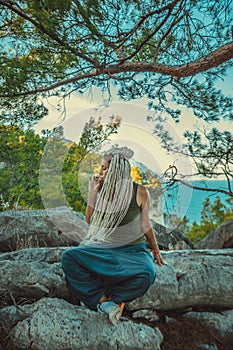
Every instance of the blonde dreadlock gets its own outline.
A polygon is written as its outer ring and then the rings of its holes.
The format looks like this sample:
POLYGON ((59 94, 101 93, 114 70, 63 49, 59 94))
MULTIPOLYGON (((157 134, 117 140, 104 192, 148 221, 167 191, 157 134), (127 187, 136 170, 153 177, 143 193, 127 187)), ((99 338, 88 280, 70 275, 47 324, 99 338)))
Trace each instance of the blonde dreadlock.
POLYGON ((106 154, 105 157, 110 163, 109 169, 98 196, 94 212, 92 216, 88 234, 85 240, 86 240, 90 243, 99 242, 107 242, 111 234, 122 221, 128 211, 132 195, 133 185, 131 175, 131 166, 124 152, 118 152, 123 149, 115 149, 110 153, 106 154))

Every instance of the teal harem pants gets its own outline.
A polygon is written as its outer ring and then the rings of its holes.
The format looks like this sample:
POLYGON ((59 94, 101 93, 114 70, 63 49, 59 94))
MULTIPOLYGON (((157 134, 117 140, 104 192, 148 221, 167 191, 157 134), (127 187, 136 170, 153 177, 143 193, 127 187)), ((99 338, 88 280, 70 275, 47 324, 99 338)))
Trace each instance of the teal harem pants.
POLYGON ((146 248, 146 243, 131 245, 127 245, 111 248, 106 248, 88 245, 71 248, 65 251, 62 256, 62 267, 65 274, 68 286, 74 296, 85 304, 90 309, 96 310, 99 299, 105 294, 110 294, 114 303, 128 302, 140 297, 145 293, 156 278, 155 267, 152 256, 146 248))

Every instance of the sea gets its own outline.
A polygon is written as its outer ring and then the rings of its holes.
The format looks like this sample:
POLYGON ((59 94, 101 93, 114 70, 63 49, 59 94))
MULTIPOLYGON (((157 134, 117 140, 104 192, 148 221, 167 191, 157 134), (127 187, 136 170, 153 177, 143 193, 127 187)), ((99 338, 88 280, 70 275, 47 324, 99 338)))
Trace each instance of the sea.
MULTIPOLYGON (((192 189, 184 185, 180 185, 174 190, 170 191, 166 191, 163 200, 163 213, 165 213, 167 217, 174 215, 180 218, 186 217, 189 220, 187 224, 191 224, 195 221, 200 224, 201 217, 201 213, 205 199, 209 197, 211 204, 216 200, 217 196, 220 197, 220 201, 233 211, 233 207, 225 201, 230 196, 223 193, 218 192, 214 192, 204 191, 192 189)), ((221 189, 227 190, 227 181, 223 180, 210 180, 204 181, 200 180, 196 180, 189 183, 195 186, 206 188, 221 189)), ((231 181, 231 185, 233 188, 233 181, 231 181)), ((164 222, 166 225, 166 218, 164 222)))

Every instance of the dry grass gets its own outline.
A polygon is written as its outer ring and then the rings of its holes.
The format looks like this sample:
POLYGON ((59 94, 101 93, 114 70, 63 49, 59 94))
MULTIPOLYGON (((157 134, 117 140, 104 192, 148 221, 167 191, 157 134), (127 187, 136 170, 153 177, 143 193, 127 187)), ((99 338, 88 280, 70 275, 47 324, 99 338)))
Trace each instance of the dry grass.
POLYGON ((10 337, 10 333, 9 330, 6 330, 2 322, 0 322, 0 349, 3 350, 18 350, 18 349, 14 344, 10 337))
POLYGON ((220 333, 213 328, 210 327, 198 320, 193 319, 180 316, 176 318, 171 322, 166 322, 165 316, 160 317, 160 321, 152 322, 148 321, 144 319, 139 319, 133 320, 126 312, 126 316, 130 318, 133 321, 138 323, 139 322, 143 323, 153 328, 159 328, 164 337, 163 343, 161 345, 161 350, 201 350, 200 344, 216 344, 219 350, 233 350, 233 333, 226 334, 223 338, 220 333))

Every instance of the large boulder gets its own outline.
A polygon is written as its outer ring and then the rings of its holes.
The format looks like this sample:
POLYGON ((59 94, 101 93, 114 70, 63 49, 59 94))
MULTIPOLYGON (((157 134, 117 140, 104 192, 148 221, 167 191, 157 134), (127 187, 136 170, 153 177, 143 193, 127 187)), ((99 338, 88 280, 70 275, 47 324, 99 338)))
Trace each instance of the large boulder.
MULTIPOLYGON (((74 211, 68 207, 64 206, 53 209, 44 210, 7 211, 0 213, 0 246, 1 252, 13 251, 25 248, 36 247, 52 247, 78 245, 85 235, 89 226, 86 224, 84 215, 74 211)), ((155 231, 160 248, 164 250, 183 249, 188 249, 193 248, 192 244, 178 229, 172 230, 152 221, 152 224, 155 231)))
MULTIPOLYGON (((224 311, 233 307, 232 293, 233 287, 233 249, 211 250, 162 251, 162 254, 168 265, 160 267, 155 265, 157 277, 154 283, 143 297, 126 304, 126 315, 129 319, 124 319, 114 327, 109 323, 106 315, 101 315, 82 306, 75 305, 71 302, 60 263, 61 255, 67 247, 58 248, 30 248, 18 251, 2 253, 0 257, 0 265, 2 273, 0 277, 1 293, 4 305, 0 311, 0 320, 2 324, 4 344, 5 348, 9 348, 10 344, 5 343, 6 339, 11 339, 11 348, 18 349, 40 349, 44 350, 61 349, 88 349, 92 350, 105 349, 137 350, 138 349, 159 350, 163 338, 159 330, 149 322, 157 322, 162 314, 184 314, 184 317, 194 317, 219 329, 222 333, 231 332, 232 316, 232 310, 224 311), (198 311, 211 311, 221 310, 221 313, 194 312, 198 311), (136 319, 136 323, 130 320, 136 319)), ((164 318, 169 321, 169 317, 164 318)))
MULTIPOLYGON (((210 307, 233 308, 233 300, 232 296, 233 284, 233 249, 225 249, 221 250, 197 250, 175 251, 163 251, 162 254, 168 265, 162 266, 155 265, 157 276, 154 283, 143 297, 135 300, 127 305, 130 310, 145 309, 168 310, 203 307, 206 308, 210 307)), ((62 298, 67 298, 67 291, 65 283, 65 279, 60 264, 60 257, 65 248, 33 248, 16 252, 0 254, 0 265, 2 273, 0 277, 1 290, 6 292, 10 291, 16 298, 21 297, 38 299, 44 296, 58 296, 62 298)))
MULTIPOLYGON (((159 349, 163 338, 160 332, 154 324, 150 328, 151 322, 169 318, 165 315, 184 314, 185 317, 195 317, 220 330, 223 335, 232 330, 232 310, 225 310, 233 308, 232 292, 233 288, 233 249, 193 250, 189 241, 177 230, 170 230, 152 221, 153 226, 165 261, 168 265, 160 267, 155 265, 157 276, 154 283, 143 297, 126 304, 126 315, 128 319, 118 323, 116 327, 111 326, 105 315, 101 316, 97 313, 77 304, 77 300, 72 300, 66 285, 65 277, 61 268, 61 254, 71 245, 78 245, 79 241, 85 234, 87 227, 84 216, 66 207, 62 207, 47 211, 43 210, 12 212, 5 212, 0 214, 0 243, 3 252, 0 256, 0 263, 1 273, 0 278, 2 306, 0 313, 4 340, 3 348, 9 348, 5 341, 11 339, 13 349, 90 349, 119 349, 123 350, 138 349, 159 349), (180 248, 185 250, 167 251, 180 248), (140 323, 144 319, 147 325, 140 323), (13 251, 23 247, 28 248, 13 251), (216 312, 221 310, 221 314, 216 312)), ((222 248, 227 248, 230 240, 226 240, 222 248)))
POLYGON ((189 239, 183 235, 182 232, 175 228, 169 228, 162 225, 152 220, 151 220, 154 231, 156 233, 156 237, 161 250, 180 250, 193 249, 194 247, 191 241, 187 240, 189 239))
POLYGON ((39 299, 44 296, 55 296, 67 298, 69 294, 65 282, 63 271, 62 271, 60 262, 62 253, 68 247, 60 247, 56 248, 27 248, 19 251, 2 253, 0 256, 0 267, 1 271, 0 280, 0 284, 2 287, 2 291, 11 292, 16 298, 23 297, 31 299, 39 299))
POLYGON ((233 249, 225 249, 221 250, 189 250, 165 252, 162 253, 167 265, 160 267, 156 265, 157 278, 146 294, 141 298, 137 299, 129 304, 129 308, 133 310, 141 308, 151 308, 159 310, 172 310, 190 308, 210 308, 214 307, 225 308, 233 308, 233 300, 232 296, 233 284, 233 249))
POLYGON ((59 207, 59 208, 47 210, 35 210, 13 211, 7 211, 0 213, 0 243, 1 251, 3 252, 33 247, 53 247, 62 246, 77 245, 86 232, 87 226, 84 220, 84 216, 80 213, 76 213, 76 212, 67 207, 59 207))
POLYGON ((44 298, 39 301, 31 305, 26 305, 19 308, 12 306, 1 309, 0 314, 1 319, 4 324, 4 328, 9 332, 10 338, 14 345, 19 349, 52 350, 68 350, 66 349, 78 350, 82 349, 89 350, 140 350, 144 349, 151 350, 160 350, 160 345, 163 339, 162 335, 158 328, 152 328, 142 324, 137 324, 131 321, 119 322, 116 326, 112 326, 109 322, 105 313, 102 317, 96 312, 91 311, 86 308, 70 304, 64 300, 53 298, 44 298))
POLYGON ((225 222, 218 227, 216 229, 195 245, 196 250, 197 249, 216 249, 229 248, 233 248, 233 220, 228 220, 230 221, 225 222))

